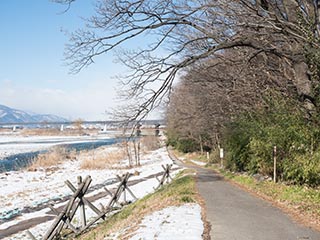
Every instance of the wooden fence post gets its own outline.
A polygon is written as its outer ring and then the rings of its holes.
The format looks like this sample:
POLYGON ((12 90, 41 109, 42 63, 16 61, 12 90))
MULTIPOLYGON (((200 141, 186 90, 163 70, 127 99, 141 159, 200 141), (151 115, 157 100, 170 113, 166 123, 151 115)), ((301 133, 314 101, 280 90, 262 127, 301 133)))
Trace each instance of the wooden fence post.
POLYGON ((50 240, 55 238, 61 231, 65 224, 67 224, 70 228, 72 230, 76 233, 79 231, 71 225, 71 221, 76 211, 79 206, 79 202, 76 201, 77 198, 82 197, 87 191, 89 187, 92 180, 90 176, 87 176, 84 181, 80 184, 78 188, 73 194, 66 205, 64 207, 62 211, 55 219, 53 223, 42 238, 44 240, 50 240))
POLYGON ((172 164, 169 165, 168 163, 166 166, 166 168, 163 164, 162 167, 164 171, 164 172, 160 180, 159 180, 157 176, 156 178, 159 182, 159 185, 154 189, 157 189, 163 185, 166 179, 168 184, 170 179, 171 181, 172 179, 170 175, 170 171, 172 166, 172 164))
POLYGON ((277 148, 275 145, 273 148, 273 161, 274 165, 273 169, 274 167, 273 172, 273 180, 275 184, 277 181, 277 148))
MULTIPOLYGON (((85 206, 83 199, 83 197, 84 193, 83 192, 81 197, 80 195, 80 216, 82 227, 85 227, 86 225, 86 221, 85 206)), ((77 177, 78 182, 78 186, 79 188, 82 182, 82 177, 80 176, 77 177)))

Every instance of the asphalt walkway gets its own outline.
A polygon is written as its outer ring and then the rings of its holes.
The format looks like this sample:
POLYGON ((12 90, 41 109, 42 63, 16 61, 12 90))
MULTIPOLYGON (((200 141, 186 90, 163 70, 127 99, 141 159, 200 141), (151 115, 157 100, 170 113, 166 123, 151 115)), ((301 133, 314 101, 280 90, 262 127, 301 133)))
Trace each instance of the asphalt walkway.
POLYGON ((280 210, 274 207, 269 203, 263 200, 259 199, 229 183, 222 178, 219 174, 207 169, 197 168, 198 179, 197 181, 198 189, 206 204, 207 218, 211 225, 210 235, 212 240, 320 240, 320 233, 308 228, 302 226, 296 223, 280 210))

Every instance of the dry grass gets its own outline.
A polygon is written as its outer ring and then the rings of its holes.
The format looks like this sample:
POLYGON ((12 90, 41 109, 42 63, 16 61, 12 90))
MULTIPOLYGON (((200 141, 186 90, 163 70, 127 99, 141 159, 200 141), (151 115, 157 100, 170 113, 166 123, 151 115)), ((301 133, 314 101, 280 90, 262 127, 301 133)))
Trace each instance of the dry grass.
POLYGON ((9 128, 0 128, 0 133, 5 133, 12 132, 12 128, 8 129, 9 128))
POLYGON ((98 152, 94 150, 88 152, 83 158, 80 165, 81 169, 99 169, 112 168, 122 160, 125 159, 126 155, 124 150, 123 149, 120 149, 109 152, 98 152))
POLYGON ((75 159, 76 153, 75 151, 67 151, 65 148, 61 147, 55 147, 46 153, 40 154, 35 158, 33 162, 28 168, 29 171, 35 170, 38 168, 46 168, 50 167, 55 166, 62 163, 63 161, 75 159))
POLYGON ((64 131, 60 131, 60 129, 54 128, 44 129, 46 128, 41 129, 37 129, 33 128, 35 129, 25 129, 21 130, 21 134, 25 136, 76 136, 84 134, 90 135, 91 134, 95 134, 100 130, 94 129, 89 129, 81 130, 81 132, 80 133, 78 129, 65 129, 64 131))
POLYGON ((23 129, 21 132, 22 135, 27 136, 53 136, 61 134, 59 133, 61 132, 57 129, 23 129))
POLYGON ((142 147, 143 147, 145 151, 152 151, 160 148, 160 142, 158 137, 150 135, 146 136, 145 135, 142 139, 141 137, 141 141, 142 147))

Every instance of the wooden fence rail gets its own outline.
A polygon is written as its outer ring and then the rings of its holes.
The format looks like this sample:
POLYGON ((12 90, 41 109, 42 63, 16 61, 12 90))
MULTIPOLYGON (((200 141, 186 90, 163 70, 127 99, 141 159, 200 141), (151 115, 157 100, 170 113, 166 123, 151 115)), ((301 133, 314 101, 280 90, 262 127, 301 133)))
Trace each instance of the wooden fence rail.
MULTIPOLYGON (((68 228, 70 234, 77 236, 85 231, 99 220, 101 219, 105 220, 108 214, 115 210, 118 210, 125 205, 131 203, 127 201, 127 192, 135 201, 137 198, 129 188, 128 185, 128 181, 131 175, 133 174, 127 173, 122 176, 116 175, 120 183, 114 193, 105 188, 104 189, 111 198, 106 206, 101 205, 101 209, 98 208, 85 197, 86 194, 92 181, 91 177, 87 176, 83 181, 82 177, 78 177, 78 185, 76 188, 68 179, 65 183, 73 193, 67 203, 60 212, 52 206, 48 206, 56 216, 52 224, 42 238, 42 240, 49 240, 58 239, 61 234, 62 230, 68 228), (96 215, 89 223, 86 214, 86 206, 92 210, 96 215), (80 226, 75 226, 71 223, 77 212, 80 212, 80 226), (120 202, 121 196, 123 196, 123 202, 120 202)), ((156 177, 159 182, 159 184, 156 189, 162 186, 167 181, 168 183, 171 178, 170 173, 172 165, 167 164, 166 166, 162 166, 164 172, 160 180, 156 177)), ((37 240, 35 236, 29 231, 27 231, 27 235, 33 240, 37 240)))

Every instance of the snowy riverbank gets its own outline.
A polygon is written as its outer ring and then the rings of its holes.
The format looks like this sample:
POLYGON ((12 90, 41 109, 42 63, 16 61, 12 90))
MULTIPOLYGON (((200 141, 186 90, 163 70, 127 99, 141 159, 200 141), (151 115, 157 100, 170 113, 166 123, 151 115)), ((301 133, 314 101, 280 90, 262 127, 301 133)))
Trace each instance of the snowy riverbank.
MULTIPOLYGON (((128 169, 122 168, 127 164, 127 160, 121 161, 120 168, 93 170, 81 169, 80 164, 83 157, 80 156, 73 160, 66 161, 59 165, 46 169, 39 169, 36 171, 14 171, 0 174, 0 238, 7 237, 4 239, 29 239, 24 230, 30 230, 37 238, 41 237, 52 223, 53 216, 48 207, 49 203, 53 203, 56 208, 65 204, 65 198, 71 195, 71 191, 65 186, 64 181, 69 180, 76 186, 77 176, 84 176, 90 175, 93 179, 88 196, 94 196, 104 191, 103 187, 110 189, 116 188, 117 184, 115 176, 130 172, 136 174, 129 180, 138 182, 129 188, 139 199, 149 193, 153 192, 158 183, 155 177, 150 177, 163 171, 161 165, 172 164, 172 160, 169 157, 165 148, 160 149, 150 152, 142 156, 141 161, 141 166, 128 169), (31 222, 38 218, 46 216, 49 218, 45 221, 32 225, 31 222), (8 229, 15 229, 22 231, 8 235, 8 229), (27 223, 28 226, 22 227, 27 223)), ((97 199, 93 202, 95 206, 106 205, 110 198, 109 196, 99 199, 97 199)), ((116 146, 109 146, 100 148, 94 151, 102 151, 106 152, 115 150, 116 146)), ((179 171, 177 165, 172 167, 176 169, 173 175, 179 171)), ((87 216, 89 218, 94 216, 94 213, 87 216)))

